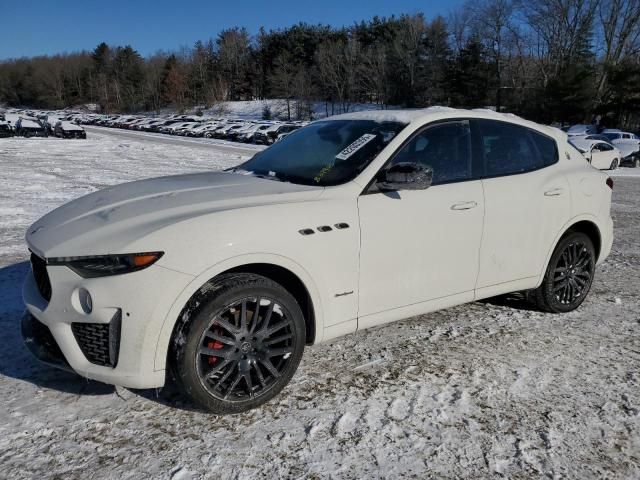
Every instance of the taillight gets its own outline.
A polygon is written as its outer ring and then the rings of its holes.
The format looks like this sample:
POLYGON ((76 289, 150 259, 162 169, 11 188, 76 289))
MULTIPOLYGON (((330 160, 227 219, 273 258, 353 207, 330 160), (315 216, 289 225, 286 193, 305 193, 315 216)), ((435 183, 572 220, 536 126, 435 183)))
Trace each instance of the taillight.
POLYGON ((613 190, 614 183, 611 177, 608 177, 606 181, 606 185, 609 186, 610 189, 613 190))

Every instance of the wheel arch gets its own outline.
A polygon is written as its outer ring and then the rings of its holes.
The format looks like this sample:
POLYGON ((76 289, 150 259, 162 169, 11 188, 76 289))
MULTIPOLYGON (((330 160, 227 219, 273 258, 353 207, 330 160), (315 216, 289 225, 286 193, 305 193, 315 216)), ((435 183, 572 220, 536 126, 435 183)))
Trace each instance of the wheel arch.
POLYGON ((559 240, 570 233, 576 232, 580 232, 585 234, 589 237, 593 244, 596 255, 596 259, 599 259, 602 247, 602 239, 600 230, 594 222, 589 220, 580 220, 573 224, 568 228, 565 231, 559 240))
POLYGON ((558 244, 568 233, 579 232, 585 233, 590 238, 593 243, 596 254, 596 259, 599 259, 602 252, 602 236, 600 227, 598 225, 598 221, 595 216, 585 214, 573 218, 563 226, 559 233, 554 240, 549 249, 537 283, 538 287, 542 281, 553 252, 558 244))
POLYGON ((278 283, 291 293, 299 304, 305 316, 305 323, 307 327, 307 344, 317 343, 322 340, 322 306, 319 294, 314 282, 304 268, 292 260, 278 255, 246 255, 227 260, 216 265, 194 278, 175 301, 165 317, 157 343, 154 365, 156 370, 166 369, 171 340, 181 317, 198 298, 203 288, 215 281, 220 275, 230 273, 252 273, 266 277, 278 283))

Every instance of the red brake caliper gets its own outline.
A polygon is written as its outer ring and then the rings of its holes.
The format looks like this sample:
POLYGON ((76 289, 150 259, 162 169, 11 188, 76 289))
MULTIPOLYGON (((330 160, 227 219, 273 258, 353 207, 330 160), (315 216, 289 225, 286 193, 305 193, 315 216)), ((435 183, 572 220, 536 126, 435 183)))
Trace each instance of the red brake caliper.
MULTIPOLYGON (((224 346, 224 344, 218 340, 208 341, 207 346, 208 348, 216 350, 222 349, 224 346)), ((208 363, 211 365, 215 365, 219 359, 219 357, 211 356, 208 359, 208 363)), ((216 327, 213 331, 216 335, 220 335, 221 333, 220 329, 216 327)))

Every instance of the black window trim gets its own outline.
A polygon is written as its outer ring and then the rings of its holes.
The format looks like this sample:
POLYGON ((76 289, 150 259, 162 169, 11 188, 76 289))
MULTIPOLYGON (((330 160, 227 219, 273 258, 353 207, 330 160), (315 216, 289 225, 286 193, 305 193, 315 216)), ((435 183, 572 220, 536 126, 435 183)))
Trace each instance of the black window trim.
MULTIPOLYGON (((380 168, 361 193, 361 195, 384 193, 389 193, 373 189, 379 176, 397 156, 401 152, 403 148, 411 142, 418 136, 428 129, 435 126, 451 123, 461 123, 468 122, 471 136, 470 145, 471 165, 473 170, 475 161, 474 148, 473 127, 471 121, 474 118, 462 117, 459 118, 449 118, 437 120, 423 125, 416 130, 406 139, 402 143, 391 155, 387 160, 380 168)), ((482 177, 472 177, 472 178, 453 180, 440 182, 433 184, 429 188, 437 187, 443 185, 479 180, 482 177)))
POLYGON ((474 118, 471 125, 475 124, 475 129, 477 133, 478 149, 474 153, 482 156, 481 162, 483 166, 483 174, 479 179, 490 179, 525 174, 537 171, 556 165, 559 161, 559 152, 557 140, 551 136, 529 127, 506 121, 497 119, 474 118), (488 121, 502 123, 524 129, 528 133, 527 137, 529 141, 533 146, 539 157, 542 158, 541 153, 536 143, 532 138, 531 133, 538 134, 553 141, 555 152, 555 157, 553 162, 547 165, 543 164, 539 167, 523 171, 492 175, 487 175, 486 158, 482 144, 481 126, 479 122, 488 121))
POLYGON ((360 195, 388 193, 373 189, 379 176, 395 158, 406 145, 427 129, 441 124, 452 123, 459 123, 468 122, 471 135, 471 160, 472 172, 479 164, 482 171, 479 176, 466 179, 451 180, 434 184, 428 188, 437 187, 443 185, 518 175, 525 174, 533 172, 556 165, 559 161, 559 150, 557 140, 551 136, 539 131, 523 125, 499 119, 491 119, 472 117, 458 117, 436 120, 420 127, 415 131, 406 139, 402 143, 390 156, 364 188, 360 195), (519 127, 526 130, 528 134, 527 138, 533 145, 535 150, 540 157, 542 156, 536 143, 531 136, 531 132, 548 138, 553 142, 555 151, 555 160, 551 163, 534 169, 518 172, 494 175, 487 175, 486 160, 482 143, 480 121, 489 121, 502 123, 513 126, 519 127))

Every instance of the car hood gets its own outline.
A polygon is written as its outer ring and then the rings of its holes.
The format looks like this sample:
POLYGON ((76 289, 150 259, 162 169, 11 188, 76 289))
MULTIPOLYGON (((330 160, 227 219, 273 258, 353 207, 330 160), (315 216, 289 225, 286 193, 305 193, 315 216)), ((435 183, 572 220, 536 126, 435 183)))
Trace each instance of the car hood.
POLYGON ((32 251, 41 257, 79 256, 118 253, 134 253, 123 251, 130 243, 166 226, 195 217, 226 210, 280 203, 308 201, 320 196, 324 188, 312 186, 299 185, 237 173, 209 172, 156 178, 138 181, 107 188, 72 201, 47 214, 36 222, 27 230, 26 241, 32 251))

